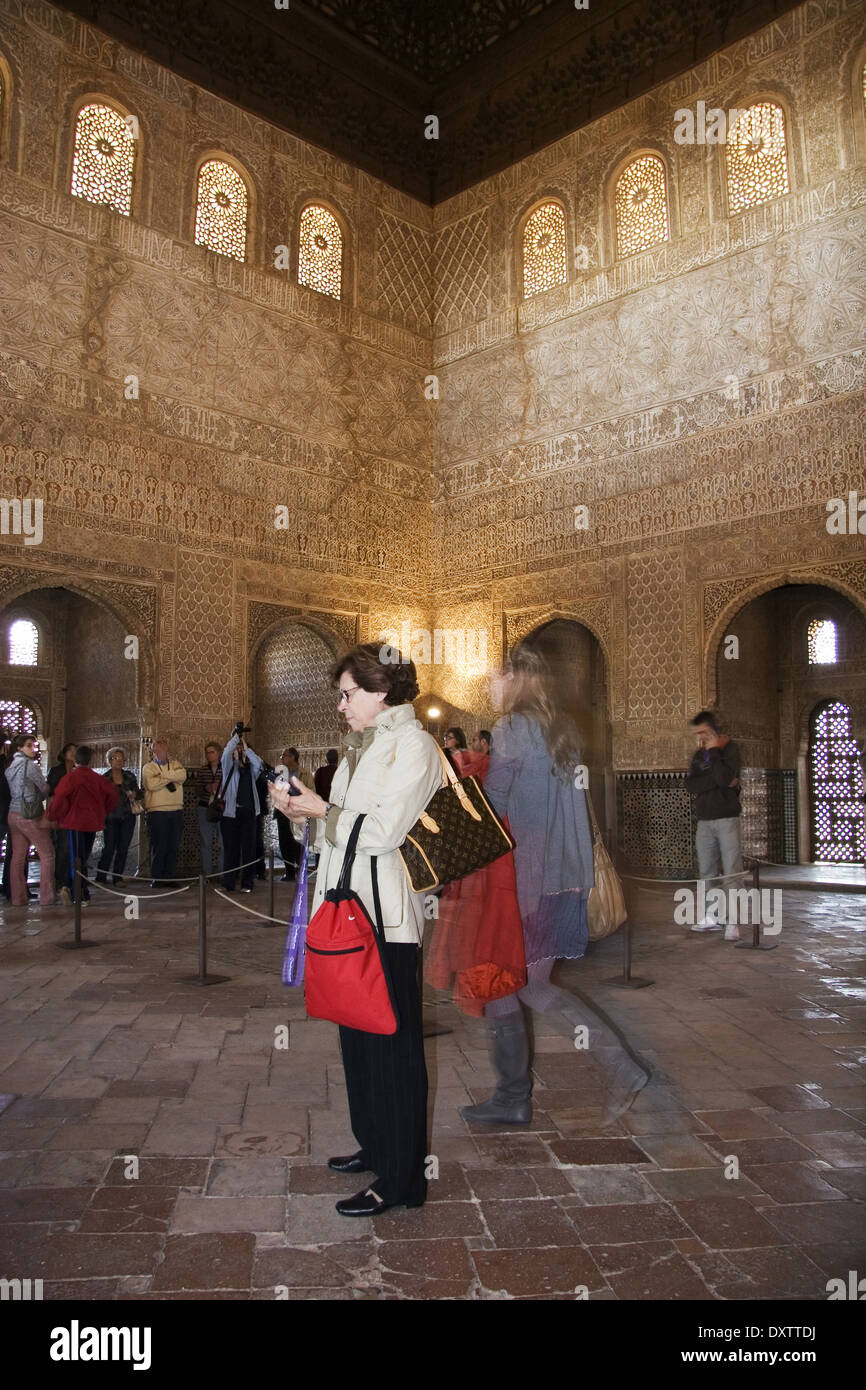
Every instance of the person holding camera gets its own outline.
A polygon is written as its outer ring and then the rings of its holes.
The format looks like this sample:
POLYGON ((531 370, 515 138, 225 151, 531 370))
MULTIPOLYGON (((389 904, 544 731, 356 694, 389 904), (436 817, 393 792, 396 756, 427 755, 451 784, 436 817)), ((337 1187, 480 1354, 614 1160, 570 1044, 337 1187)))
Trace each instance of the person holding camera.
POLYGON ((255 879, 256 837, 257 820, 262 810, 257 783, 264 769, 263 760, 247 745, 243 735, 250 730, 239 720, 221 755, 222 782, 220 794, 225 803, 221 823, 224 851, 223 887, 228 892, 234 892, 236 877, 240 873, 240 893, 251 893, 255 879))
MULTIPOLYGON (((699 880, 709 880, 723 876, 728 880, 742 870, 740 781, 741 759, 739 747, 723 732, 717 716, 712 711, 702 710, 691 721, 698 745, 685 780, 686 789, 696 800, 696 846, 699 880)), ((694 933, 721 930, 721 925, 712 912, 708 912, 690 928, 694 933)), ((727 923, 724 940, 735 941, 739 939, 737 923, 727 923)))
POLYGON ((151 848, 151 887, 169 886, 173 883, 183 827, 183 785, 187 778, 187 770, 182 764, 169 756, 167 743, 163 738, 153 742, 153 757, 142 769, 142 780, 145 790, 145 804, 151 848))

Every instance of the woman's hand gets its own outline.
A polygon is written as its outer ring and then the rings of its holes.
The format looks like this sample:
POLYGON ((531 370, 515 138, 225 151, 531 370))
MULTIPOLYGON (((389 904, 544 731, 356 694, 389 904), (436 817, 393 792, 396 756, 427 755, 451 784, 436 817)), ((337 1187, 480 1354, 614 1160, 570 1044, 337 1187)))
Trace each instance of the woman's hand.
POLYGON ((295 822, 310 818, 325 818, 327 811, 327 804, 315 791, 308 789, 297 777, 292 776, 291 780, 294 786, 300 789, 300 795, 291 795, 286 783, 269 782, 268 787, 274 807, 295 822))

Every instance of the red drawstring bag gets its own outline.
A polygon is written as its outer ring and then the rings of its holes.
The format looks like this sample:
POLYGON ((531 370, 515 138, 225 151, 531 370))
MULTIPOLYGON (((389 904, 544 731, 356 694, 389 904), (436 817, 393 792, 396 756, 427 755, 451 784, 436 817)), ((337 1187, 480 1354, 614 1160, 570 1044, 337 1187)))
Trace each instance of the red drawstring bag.
POLYGON ((376 858, 371 856, 371 872, 376 923, 372 923, 361 900, 349 886, 357 841, 364 818, 362 813, 355 821, 347 843, 343 865, 336 888, 329 891, 306 929, 305 983, 306 1008, 309 1016, 327 1020, 349 1028, 375 1034, 395 1034, 399 1024, 383 948, 385 941, 378 888, 376 858))

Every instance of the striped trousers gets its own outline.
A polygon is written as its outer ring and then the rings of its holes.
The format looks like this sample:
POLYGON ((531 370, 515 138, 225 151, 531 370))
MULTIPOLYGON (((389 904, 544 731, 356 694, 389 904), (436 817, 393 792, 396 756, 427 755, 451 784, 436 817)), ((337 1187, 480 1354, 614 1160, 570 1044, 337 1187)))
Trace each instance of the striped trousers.
POLYGON ((385 948, 401 1025, 395 1035, 377 1035, 340 1026, 340 1037, 352 1128, 361 1153, 377 1179, 374 1190, 387 1202, 422 1201, 427 1187, 424 1174, 427 1145, 427 1107, 428 1083, 424 1053, 421 990, 419 976, 420 948, 407 943, 386 943, 385 948))

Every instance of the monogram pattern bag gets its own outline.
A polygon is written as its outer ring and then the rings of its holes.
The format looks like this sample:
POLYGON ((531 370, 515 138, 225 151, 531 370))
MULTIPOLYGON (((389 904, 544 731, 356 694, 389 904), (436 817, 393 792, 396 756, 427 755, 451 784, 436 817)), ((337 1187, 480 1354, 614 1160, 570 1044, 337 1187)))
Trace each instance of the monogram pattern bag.
POLYGON ((447 781, 434 795, 422 815, 408 833, 399 851, 412 891, 419 893, 450 883, 482 868, 513 849, 514 843, 488 801, 478 780, 472 775, 459 780, 441 749, 437 747, 447 781))
POLYGON ((587 905, 589 940, 599 940, 613 933, 627 919, 627 911, 621 882, 604 844, 596 818, 590 795, 587 790, 586 800, 593 836, 593 851, 594 885, 590 893, 587 905))

